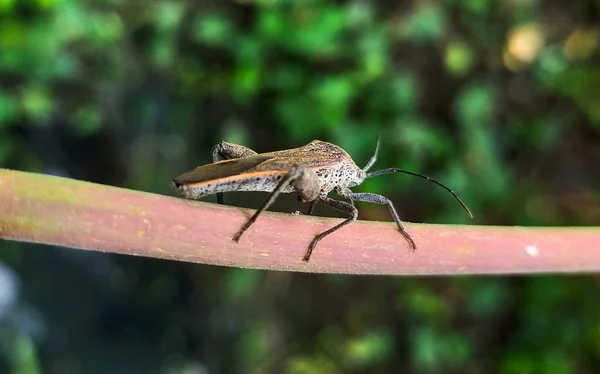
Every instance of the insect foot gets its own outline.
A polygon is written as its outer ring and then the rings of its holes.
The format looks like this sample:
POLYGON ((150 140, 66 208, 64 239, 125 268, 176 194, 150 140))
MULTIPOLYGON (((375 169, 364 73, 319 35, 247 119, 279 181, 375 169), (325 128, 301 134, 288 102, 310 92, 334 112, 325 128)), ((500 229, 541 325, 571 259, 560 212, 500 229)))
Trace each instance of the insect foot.
POLYGON ((308 262, 314 249, 317 245, 321 239, 328 235, 349 224, 355 221, 358 217, 358 210, 351 204, 347 202, 335 200, 327 197, 320 199, 326 204, 346 214, 350 217, 344 221, 330 229, 317 235, 313 240, 309 246, 308 249, 303 258, 303 261, 308 262))

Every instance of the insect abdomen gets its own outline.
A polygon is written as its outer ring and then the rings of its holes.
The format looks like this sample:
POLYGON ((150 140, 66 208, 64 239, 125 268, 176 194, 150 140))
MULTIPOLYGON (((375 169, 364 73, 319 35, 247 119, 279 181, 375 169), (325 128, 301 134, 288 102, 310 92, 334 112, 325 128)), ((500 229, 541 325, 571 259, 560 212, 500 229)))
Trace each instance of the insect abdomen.
MULTIPOLYGON (((191 199, 198 199, 203 196, 222 192, 243 191, 255 191, 272 192, 286 172, 255 172, 249 173, 207 181, 192 183, 179 183, 175 181, 172 182, 173 187, 179 191, 185 197, 191 199)), ((286 193, 290 193, 294 191, 292 187, 288 186, 281 192, 286 193)))

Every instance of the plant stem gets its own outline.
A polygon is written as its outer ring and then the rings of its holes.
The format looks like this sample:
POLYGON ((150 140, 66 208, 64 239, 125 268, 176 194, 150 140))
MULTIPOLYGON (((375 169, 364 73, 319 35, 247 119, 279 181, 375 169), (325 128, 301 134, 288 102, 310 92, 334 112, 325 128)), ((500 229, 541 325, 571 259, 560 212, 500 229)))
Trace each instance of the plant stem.
POLYGON ((209 264, 259 269, 326 273, 411 275, 416 274, 448 274, 571 273, 600 271, 600 227, 515 227, 405 224, 419 248, 413 253, 392 222, 358 221, 322 240, 316 248, 309 263, 301 261, 306 249, 315 235, 339 223, 340 219, 303 216, 280 213, 265 212, 237 244, 231 239, 252 214, 250 210, 158 195, 46 175, 0 169, 0 238, 12 240, 58 245, 67 247, 209 264))

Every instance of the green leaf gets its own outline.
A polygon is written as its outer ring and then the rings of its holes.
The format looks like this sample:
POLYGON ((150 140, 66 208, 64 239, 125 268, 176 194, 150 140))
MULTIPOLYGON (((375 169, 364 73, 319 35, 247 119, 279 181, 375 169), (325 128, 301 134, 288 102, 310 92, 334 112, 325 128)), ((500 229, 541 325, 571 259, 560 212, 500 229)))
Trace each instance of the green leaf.
POLYGON ((380 362, 386 358, 391 352, 393 345, 393 340, 389 333, 385 331, 378 331, 376 330, 359 337, 347 340, 346 345, 345 360, 351 367, 366 367, 375 363, 380 362))
POLYGON ((470 11, 479 15, 484 15, 489 12, 492 4, 490 0, 460 0, 459 3, 461 6, 470 11))
POLYGON ((161 34, 156 37, 151 41, 150 48, 150 58, 154 65, 159 68, 166 68, 172 65, 174 61, 176 45, 172 39, 165 35, 161 34))
POLYGON ((18 111, 18 102, 9 95, 4 93, 5 92, 0 91, 0 128, 7 124, 14 119, 18 111))
POLYGON ((243 145, 250 147, 251 137, 249 129, 247 123, 233 117, 225 120, 221 127, 221 134, 220 132, 221 139, 231 143, 243 145))
POLYGON ((43 124, 51 115, 54 105, 51 94, 45 86, 34 84, 26 87, 22 95, 22 104, 26 114, 35 124, 43 124))
POLYGON ((312 140, 317 137, 322 130, 322 126, 321 119, 315 109, 315 101, 305 95, 298 94, 281 98, 276 102, 276 111, 280 122, 286 125, 293 139, 299 141, 312 140))
POLYGON ((415 166, 422 164, 424 160, 431 159, 438 159, 443 155, 448 155, 450 152, 447 137, 440 128, 423 117, 408 115, 398 117, 393 128, 393 137, 396 141, 396 145, 399 146, 408 157, 407 163, 413 162, 415 166))
POLYGON ((74 128, 74 132, 80 136, 85 137, 95 134, 101 127, 103 118, 100 108, 94 105, 87 105, 80 108, 75 112, 73 116, 74 128))
POLYGON ((307 374, 320 373, 335 374, 340 373, 339 365, 326 355, 319 355, 317 356, 295 356, 286 360, 285 364, 286 366, 284 372, 286 374, 307 374))
POLYGON ((414 315, 426 320, 437 321, 444 320, 448 312, 446 304, 441 298, 430 290, 423 287, 412 287, 406 294, 406 299, 407 307, 411 310, 414 315))
POLYGON ((283 33, 285 28, 284 20, 282 16, 281 12, 276 9, 270 8, 259 8, 259 11, 257 25, 258 33, 261 39, 270 40, 274 41, 279 39, 283 33))
POLYGON ((90 25, 89 35, 94 42, 98 43, 100 48, 104 46, 111 46, 121 42, 125 35, 125 27, 121 18, 117 13, 103 13, 97 12, 90 15, 90 25))
POLYGON ((14 8, 14 6, 17 2, 17 0, 0 0, 0 14, 9 14, 14 8))
POLYGON ((344 28, 346 20, 344 12, 336 8, 331 7, 317 10, 310 17, 314 20, 310 23, 300 25, 301 29, 296 35, 297 41, 308 53, 323 54, 333 53, 338 49, 340 38, 344 28))
POLYGON ((421 98, 421 95, 419 83, 415 76, 414 72, 410 71, 402 71, 395 74, 391 82, 392 96, 391 95, 392 102, 391 104, 396 112, 406 114, 416 110, 421 98))
POLYGON ((320 107, 313 109, 318 111, 322 124, 326 126, 330 129, 334 128, 347 121, 348 112, 350 103, 355 91, 355 88, 349 78, 344 76, 335 76, 331 77, 327 77, 314 85, 310 92, 310 94, 314 101, 320 107))
POLYGON ((235 299, 247 297, 254 293, 258 287, 263 275, 263 272, 257 270, 239 269, 232 269, 228 272, 228 276, 224 281, 225 292, 228 294, 230 298, 235 299))
POLYGON ((260 87, 261 70, 260 70, 259 66, 250 64, 245 64, 237 67, 234 73, 233 81, 234 85, 233 90, 234 90, 234 94, 238 102, 245 103, 249 101, 258 91, 260 87))
POLYGON ((180 25, 186 10, 186 2, 161 1, 163 2, 158 2, 153 5, 156 9, 152 13, 155 17, 155 22, 158 32, 163 33, 170 33, 176 31, 180 25))
POLYGON ((410 333, 411 358, 415 367, 420 371, 431 371, 436 369, 441 363, 441 356, 439 350, 440 350, 441 340, 438 334, 434 330, 429 327, 417 327, 412 329, 410 333))
POLYGON ((452 75, 459 76, 465 76, 471 69, 474 62, 474 53, 468 44, 462 41, 453 40, 446 47, 444 60, 446 68, 452 75))
POLYGON ((14 154, 17 149, 17 144, 15 140, 11 137, 5 136, 0 132, 0 166, 10 157, 14 154))
POLYGON ((447 26, 447 21, 446 14, 441 6, 431 3, 426 3, 426 5, 421 5, 409 16, 405 31, 405 36, 416 41, 434 41, 440 38, 446 34, 447 26))
POLYGON ((470 130, 475 129, 479 127, 488 125, 494 116, 496 99, 494 91, 491 86, 475 83, 467 86, 460 92, 456 102, 457 116, 459 121, 470 130))
POLYGON ((42 372, 38 361, 38 356, 34 342, 27 336, 19 333, 15 337, 12 342, 10 358, 12 361, 12 366, 15 373, 26 374, 36 374, 42 372))
POLYGON ((388 32, 384 27, 379 27, 359 34, 358 45, 358 51, 361 64, 361 82, 369 82, 379 78, 385 73, 389 66, 389 39, 388 32))
POLYGON ((258 365, 269 353, 269 338, 267 326, 255 322, 246 327, 238 343, 239 351, 245 365, 249 367, 258 365))
POLYGON ((271 77, 265 84, 275 88, 284 92, 298 92, 303 88, 307 80, 307 74, 306 70, 299 66, 295 65, 284 64, 281 66, 274 67, 269 73, 271 77))
POLYGON ((471 301, 468 307, 471 314, 477 317, 482 318, 491 315, 496 311, 500 310, 502 306, 507 303, 508 291, 506 283, 498 280, 490 279, 484 279, 471 285, 467 298, 471 301))
POLYGON ((232 44, 235 33, 234 27, 229 19, 222 15, 217 13, 210 13, 197 18, 194 22, 192 36, 198 43, 217 46, 228 46, 232 44))
POLYGON ((263 71, 262 70, 262 49, 259 41, 252 38, 242 38, 238 43, 236 50, 238 63, 235 69, 233 80, 233 86, 234 94, 237 100, 242 103, 246 103, 257 94, 261 87, 263 71))
POLYGON ((468 336, 466 336, 460 333, 455 333, 443 338, 442 344, 439 345, 443 353, 444 361, 450 365, 457 368, 464 367, 468 367, 469 361, 471 357, 472 347, 471 341, 468 336))

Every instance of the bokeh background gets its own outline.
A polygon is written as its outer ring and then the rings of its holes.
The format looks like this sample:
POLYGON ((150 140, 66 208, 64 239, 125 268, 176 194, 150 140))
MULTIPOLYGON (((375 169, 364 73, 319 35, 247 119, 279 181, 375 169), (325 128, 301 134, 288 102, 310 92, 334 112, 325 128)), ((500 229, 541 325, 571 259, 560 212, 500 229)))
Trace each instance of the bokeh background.
MULTIPOLYGON (((372 154, 377 136, 382 139, 378 168, 395 166, 425 173, 451 186, 476 214, 475 224, 526 225, 599 225, 600 209, 600 1, 525 0, 285 1, 0 0, 0 167, 59 175, 169 195, 170 178, 210 160, 210 148, 221 139, 242 144, 261 152, 296 147, 318 138, 342 145, 362 166, 372 154)), ((242 270, 97 253, 37 245, 0 241, 0 373, 339 373, 346 372, 491 373, 591 373, 600 371, 600 280, 599 276, 463 277, 384 277, 311 275, 242 270)), ((414 222, 471 223, 452 197, 434 185, 406 175, 392 175, 369 180, 354 190, 381 193, 393 199, 403 219, 414 222)), ((259 207, 265 193, 227 194, 226 202, 245 207, 259 207)), ((359 203, 360 219, 390 220, 386 207, 359 203)), ((305 210, 293 197, 283 197, 273 209, 283 211, 305 210)), ((320 205, 317 215, 337 215, 320 205)))

